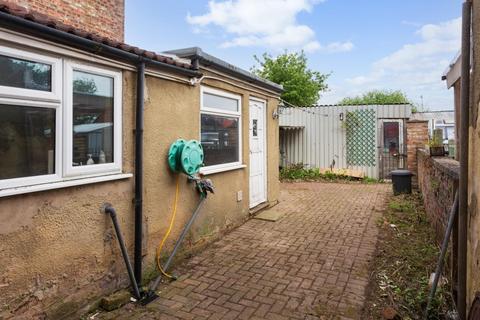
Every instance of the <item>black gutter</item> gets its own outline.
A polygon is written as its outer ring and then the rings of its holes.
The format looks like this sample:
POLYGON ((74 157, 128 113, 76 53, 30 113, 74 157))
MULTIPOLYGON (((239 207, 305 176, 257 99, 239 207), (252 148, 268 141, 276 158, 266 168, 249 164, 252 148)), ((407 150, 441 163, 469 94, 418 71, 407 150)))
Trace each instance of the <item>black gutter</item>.
POLYGON ((468 167, 469 145, 469 120, 470 98, 470 79, 471 17, 472 3, 468 0, 463 3, 462 24, 461 89, 460 122, 460 165, 459 188, 459 203, 458 226, 458 286, 457 309, 460 320, 466 320, 467 316, 467 308, 466 304, 467 290, 467 252, 468 230, 468 167))
POLYGON ((107 57, 120 59, 124 61, 136 64, 141 61, 145 62, 149 66, 154 67, 179 74, 191 77, 200 77, 201 73, 191 69, 187 69, 174 65, 154 60, 150 58, 110 46, 109 45, 66 32, 35 22, 0 11, 0 26, 6 27, 17 32, 20 31, 27 34, 33 35, 40 38, 63 44, 98 55, 107 57))
POLYGON ((141 62, 137 68, 137 83, 136 106, 135 146, 135 224, 134 271, 138 286, 141 286, 142 274, 142 260, 143 220, 143 143, 144 121, 144 90, 145 68, 145 63, 141 62))

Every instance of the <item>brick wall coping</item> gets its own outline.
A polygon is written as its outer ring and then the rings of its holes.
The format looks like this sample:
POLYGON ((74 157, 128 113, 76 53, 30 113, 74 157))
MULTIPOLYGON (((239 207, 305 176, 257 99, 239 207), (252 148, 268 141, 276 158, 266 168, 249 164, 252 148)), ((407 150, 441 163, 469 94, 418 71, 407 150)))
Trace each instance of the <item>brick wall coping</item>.
POLYGON ((435 167, 436 168, 450 177, 455 180, 459 180, 460 165, 458 161, 448 157, 431 157, 428 151, 424 149, 417 149, 417 155, 421 162, 424 159, 429 158, 432 162, 435 167))
POLYGON ((410 119, 406 121, 409 123, 425 123, 430 121, 428 120, 424 120, 414 119, 410 119))

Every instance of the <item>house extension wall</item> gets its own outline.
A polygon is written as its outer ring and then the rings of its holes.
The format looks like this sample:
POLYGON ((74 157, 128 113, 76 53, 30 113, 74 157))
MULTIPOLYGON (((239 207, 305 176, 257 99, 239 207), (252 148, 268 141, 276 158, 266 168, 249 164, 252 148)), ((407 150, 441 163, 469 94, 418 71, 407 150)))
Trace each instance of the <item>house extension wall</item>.
POLYGON ((116 41, 124 42, 124 0, 30 0, 6 0, 9 2, 19 5, 23 7, 49 16, 53 18, 57 21, 82 30, 106 37, 116 41))
MULTIPOLYGON (((111 220, 100 210, 105 202, 112 203, 118 211, 126 242, 131 245, 133 241, 133 208, 134 180, 130 179, 107 182, 0 198, 0 304, 2 308, 0 316, 7 318, 12 315, 29 319, 45 316, 50 319, 60 318, 92 302, 101 294, 110 292, 127 284, 124 268, 111 220)), ((135 74, 124 70, 123 79, 124 88, 123 105, 123 171, 127 173, 133 172, 134 137, 132 133, 134 128, 135 74)))
MULTIPOLYGON (((117 210, 120 223, 130 255, 133 259, 134 205, 134 177, 113 182, 107 182, 0 198, 0 301, 0 315, 30 318, 45 316, 50 319, 69 317, 80 309, 80 313, 95 305, 99 297, 129 285, 126 272, 111 221, 101 210, 104 203, 111 203, 117 210)), ((144 165, 144 277, 146 281, 157 274, 155 268, 155 251, 168 226, 172 211, 175 189, 176 177, 167 167, 167 155, 170 144, 179 138, 199 140, 200 136, 200 87, 147 75, 145 91, 144 165)), ((215 186, 215 194, 209 196, 202 211, 187 237, 179 257, 198 249, 249 218, 249 132, 248 123, 249 109, 248 102, 250 95, 267 100, 267 145, 268 205, 277 203, 279 191, 278 172, 278 120, 273 119, 272 114, 277 105, 277 99, 219 81, 208 79, 201 84, 241 95, 242 99, 242 148, 244 168, 209 175, 215 186), (244 199, 238 201, 237 194, 241 190, 244 199)), ((135 72, 123 70, 123 172, 134 173, 134 141, 136 76, 135 72)), ((164 250, 164 255, 170 252, 178 235, 197 204, 199 197, 192 184, 182 175, 180 179, 180 193, 177 216, 172 232, 164 250)))

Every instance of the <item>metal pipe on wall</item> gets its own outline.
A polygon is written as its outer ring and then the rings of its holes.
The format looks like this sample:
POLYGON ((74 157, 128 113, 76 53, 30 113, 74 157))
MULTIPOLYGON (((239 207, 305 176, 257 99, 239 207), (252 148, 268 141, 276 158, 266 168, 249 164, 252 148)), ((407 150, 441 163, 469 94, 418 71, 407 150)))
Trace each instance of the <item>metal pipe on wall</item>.
POLYGON ((134 294, 136 299, 140 299, 141 295, 139 289, 139 287, 135 278, 127 251, 124 239, 120 229, 115 209, 109 205, 104 208, 105 213, 109 214, 112 220, 119 244, 121 251, 127 270, 134 294))
POLYGON ((134 265, 135 277, 138 285, 140 286, 142 278, 142 256, 143 228, 143 142, 144 120, 144 92, 145 70, 145 63, 141 62, 137 68, 137 83, 136 106, 135 146, 135 228, 134 265))
POLYGON ((462 56, 461 73, 461 95, 460 118, 460 140, 461 144, 460 157, 459 197, 458 232, 458 289, 457 308, 460 320, 466 320, 467 314, 467 243, 468 239, 467 235, 468 229, 468 167, 469 145, 469 123, 470 89, 470 70, 471 28, 471 16, 472 2, 468 0, 463 3, 462 22, 462 48, 461 52, 462 56))

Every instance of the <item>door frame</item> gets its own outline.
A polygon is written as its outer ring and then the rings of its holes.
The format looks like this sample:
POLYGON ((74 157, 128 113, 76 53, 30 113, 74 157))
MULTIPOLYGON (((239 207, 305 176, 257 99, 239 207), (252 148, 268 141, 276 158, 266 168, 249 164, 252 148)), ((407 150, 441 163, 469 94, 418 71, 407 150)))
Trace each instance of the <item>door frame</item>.
POLYGON ((385 162, 384 155, 384 123, 389 122, 395 122, 399 124, 399 147, 398 145, 399 153, 399 168, 405 167, 406 163, 406 158, 402 155, 406 154, 406 135, 405 120, 401 118, 383 118, 379 119, 378 118, 379 124, 378 146, 379 152, 379 169, 378 167, 379 174, 379 178, 384 179, 386 175, 384 171, 385 168, 384 163, 385 162))
POLYGON ((267 104, 267 100, 251 96, 249 98, 249 123, 248 127, 249 155, 249 209, 253 208, 258 205, 264 203, 268 201, 268 176, 267 171, 268 167, 267 162, 268 157, 267 154, 268 150, 267 133, 267 111, 268 107, 267 104), (264 199, 257 203, 252 203, 251 198, 250 181, 251 177, 250 173, 251 167, 251 157, 250 159, 251 153, 250 138, 251 138, 250 134, 251 116, 250 112, 251 110, 250 103, 253 102, 259 102, 263 104, 263 117, 264 115, 263 124, 263 161, 264 183, 264 195, 265 195, 264 199))

